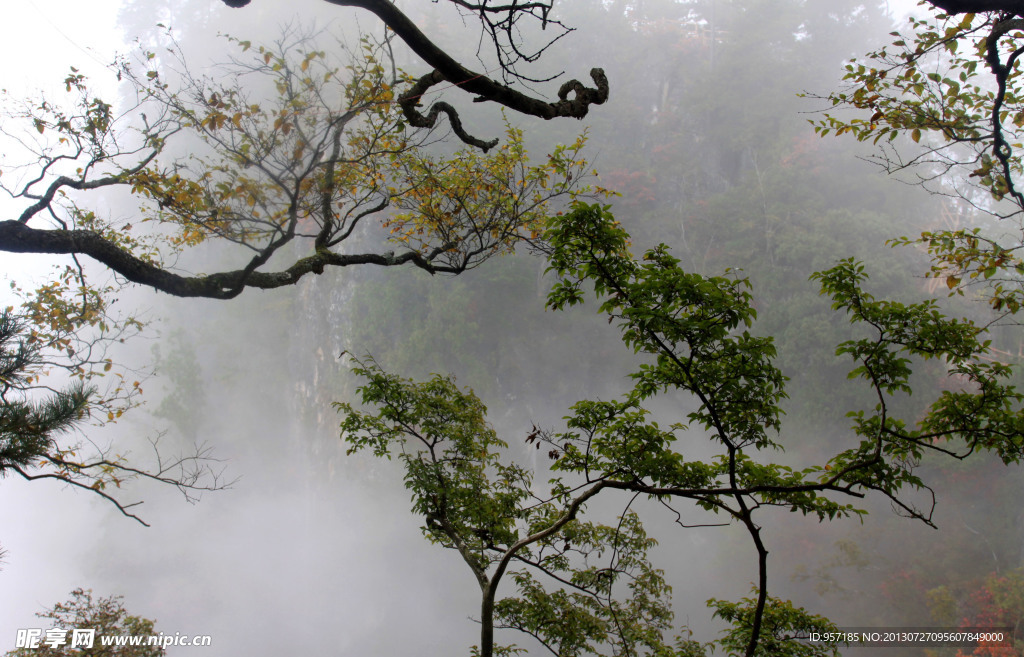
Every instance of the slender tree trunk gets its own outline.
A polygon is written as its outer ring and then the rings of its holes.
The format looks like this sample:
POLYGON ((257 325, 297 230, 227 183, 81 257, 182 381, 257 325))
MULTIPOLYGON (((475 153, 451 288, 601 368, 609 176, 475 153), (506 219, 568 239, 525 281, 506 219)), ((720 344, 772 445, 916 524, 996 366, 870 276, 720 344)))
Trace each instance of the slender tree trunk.
POLYGON ((496 581, 492 580, 482 590, 481 618, 480 657, 493 657, 494 609, 494 601, 496 585, 496 581))

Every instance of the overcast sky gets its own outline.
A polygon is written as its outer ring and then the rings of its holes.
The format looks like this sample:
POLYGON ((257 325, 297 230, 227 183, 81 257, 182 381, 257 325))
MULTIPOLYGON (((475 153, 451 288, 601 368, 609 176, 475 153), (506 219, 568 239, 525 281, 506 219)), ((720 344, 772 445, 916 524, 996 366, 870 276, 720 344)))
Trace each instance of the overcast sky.
POLYGON ((116 22, 120 4, 119 0, 96 0, 89 2, 73 0, 22 0, 16 3, 7 3, 4 9, 4 20, 0 22, 0 59, 3 77, 0 86, 12 93, 29 91, 58 84, 72 64, 99 82, 109 75, 102 66, 112 61, 115 54, 124 49, 116 22))

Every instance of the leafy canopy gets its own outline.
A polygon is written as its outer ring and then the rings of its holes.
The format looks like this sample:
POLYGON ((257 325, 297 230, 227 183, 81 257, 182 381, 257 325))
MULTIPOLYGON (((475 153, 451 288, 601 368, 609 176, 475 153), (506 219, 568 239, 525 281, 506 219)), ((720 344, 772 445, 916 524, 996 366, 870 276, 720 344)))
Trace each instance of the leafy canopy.
POLYGON ((526 443, 547 446, 553 476, 548 495, 538 493, 531 472, 508 458, 507 445, 484 420, 485 407, 471 391, 459 391, 450 379, 438 376, 421 385, 384 372, 375 362, 357 362, 354 372, 367 382, 359 388, 368 412, 341 403, 343 435, 354 451, 372 446, 379 457, 399 454, 428 539, 460 552, 482 589, 480 655, 502 654, 493 644, 493 627, 517 629, 534 637, 555 654, 575 655, 605 645, 615 655, 702 654, 703 646, 689 639, 666 642, 672 619, 662 574, 645 560, 649 539, 631 507, 644 496, 677 512, 686 503, 725 518, 705 523, 741 526, 751 540, 758 574, 753 597, 737 602, 709 600, 717 615, 734 624, 716 644, 730 654, 837 655, 838 646, 815 646, 799 641, 800 631, 833 628, 827 620, 768 595, 768 550, 761 533, 762 507, 781 507, 825 520, 866 513, 848 501, 878 491, 905 514, 931 524, 932 505, 917 506, 914 491, 930 491, 916 469, 927 453, 962 459, 977 451, 994 451, 1007 463, 1019 462, 1024 453, 1021 396, 1008 381, 1010 368, 985 359, 989 347, 982 330, 969 321, 945 317, 932 301, 910 304, 876 300, 862 288, 867 276, 862 265, 848 260, 814 276, 836 311, 844 311, 866 336, 839 344, 837 353, 853 361, 850 379, 865 382, 878 402, 871 408, 851 410, 850 444, 820 464, 797 468, 783 463, 778 453, 786 441, 781 407, 787 379, 774 364, 773 340, 750 333, 757 317, 747 281, 736 274, 704 276, 683 271, 663 244, 633 258, 627 234, 603 206, 578 203, 569 214, 551 219, 545 237, 551 245, 550 268, 559 276, 548 297, 555 310, 584 301, 586 286, 594 289, 610 322, 618 322, 624 345, 642 355, 630 392, 617 401, 580 401, 571 408, 564 432, 533 429, 526 443), (951 383, 921 416, 902 417, 914 367, 929 359, 941 360, 951 383), (617 525, 590 525, 582 519, 585 501, 615 491, 628 499, 617 525), (683 393, 690 399, 677 422, 663 429, 644 406, 656 396, 683 393), (687 456, 681 432, 698 430, 718 451, 703 461, 687 456), (495 591, 508 563, 529 566, 512 574, 516 596, 498 599, 495 591), (615 584, 624 579, 630 597, 620 601, 615 584), (595 568, 592 559, 611 553, 611 564, 595 568))

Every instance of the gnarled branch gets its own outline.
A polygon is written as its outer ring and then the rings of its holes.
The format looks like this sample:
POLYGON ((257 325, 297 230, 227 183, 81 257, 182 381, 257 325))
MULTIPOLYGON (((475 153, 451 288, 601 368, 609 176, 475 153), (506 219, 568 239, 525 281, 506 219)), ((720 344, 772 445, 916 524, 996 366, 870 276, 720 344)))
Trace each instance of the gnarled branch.
POLYGON ((246 288, 270 289, 292 285, 308 273, 322 273, 326 266, 346 266, 364 264, 387 266, 413 264, 433 273, 459 273, 456 267, 432 264, 430 256, 411 251, 395 255, 370 253, 362 254, 342 254, 321 250, 297 261, 286 269, 275 272, 258 272, 245 269, 218 273, 206 276, 183 276, 141 259, 118 247, 98 233, 86 230, 49 230, 32 228, 13 220, 0 221, 0 251, 16 253, 81 254, 93 258, 128 280, 178 297, 201 297, 219 299, 232 299, 246 288))
MULTIPOLYGON (((399 101, 408 121, 416 127, 433 127, 439 113, 443 112, 448 115, 455 133, 463 142, 486 151, 498 142, 481 140, 470 135, 464 130, 454 107, 447 103, 434 103, 425 116, 417 108, 421 97, 431 87, 444 80, 475 96, 474 102, 496 102, 516 112, 549 120, 562 117, 585 118, 591 105, 603 104, 609 96, 609 84, 603 69, 593 68, 590 75, 596 86, 591 88, 574 79, 563 84, 558 93, 558 101, 550 102, 530 96, 465 67, 434 43, 400 10, 390 0, 325 0, 332 4, 364 9, 374 14, 426 63, 435 70, 418 79, 411 89, 401 96, 399 101), (574 98, 568 98, 570 92, 574 92, 574 98)), ((512 4, 487 7, 487 12, 529 12, 537 8, 534 3, 512 4)), ((223 0, 229 7, 242 7, 248 4, 248 0, 223 0)), ((542 16, 545 25, 548 19, 545 11, 542 16)))

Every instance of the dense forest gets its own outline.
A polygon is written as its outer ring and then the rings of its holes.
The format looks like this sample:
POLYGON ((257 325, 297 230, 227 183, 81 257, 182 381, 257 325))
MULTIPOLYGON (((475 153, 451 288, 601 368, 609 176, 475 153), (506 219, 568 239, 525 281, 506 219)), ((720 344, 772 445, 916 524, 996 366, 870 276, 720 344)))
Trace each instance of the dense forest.
MULTIPOLYGON (((136 157, 94 211, 85 206, 83 184, 68 194, 71 221, 181 278, 137 280, 77 258, 39 289, 7 272, 21 298, 0 320, 5 409, 0 474, 17 501, 1 536, 7 592, 0 637, 59 621, 58 602, 108 607, 111 632, 211 635, 213 648, 171 646, 166 654, 553 654, 558 655, 851 654, 791 639, 802 630, 846 628, 1011 628, 1015 648, 887 648, 892 655, 1020 654, 1024 639, 1024 534, 1021 399, 1014 386, 1024 345, 1015 317, 1020 274, 1017 195, 1019 99, 1006 91, 1005 148, 988 157, 984 81, 965 97, 986 50, 970 41, 999 28, 999 16, 937 18, 929 5, 911 8, 913 19, 855 1, 731 0, 558 1, 548 30, 522 37, 544 55, 515 86, 536 97, 601 66, 611 91, 580 120, 544 119, 455 96, 462 131, 499 142, 484 153, 447 125, 421 130, 397 109, 399 89, 415 83, 420 60, 367 14, 325 5, 298 17, 278 6, 231 9, 203 0, 174 3, 124 2, 119 24, 140 50, 126 55, 116 103, 91 98, 88 80, 70 73, 65 85, 84 99, 80 115, 31 102, 8 112, 34 138, 78 139, 100 176, 113 144, 97 139, 134 107, 148 110, 117 155, 136 157), (920 34, 917 55, 938 53, 929 67, 965 70, 962 95, 939 77, 940 100, 958 119, 933 119, 923 93, 855 62, 894 56, 898 32, 920 34), (18 478, 42 454, 68 489, 18 478), (92 473, 75 459, 79 444, 92 445, 109 465, 92 473), (271 132, 289 157, 260 150, 271 132), (174 163, 157 172, 146 148, 174 163), (52 377, 42 391, 32 385, 45 367, 52 377)), ((455 7, 400 4, 416 24, 458 60, 495 74, 515 49, 493 52, 455 7)), ((5 153, 5 190, 32 181, 5 153)))

